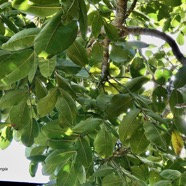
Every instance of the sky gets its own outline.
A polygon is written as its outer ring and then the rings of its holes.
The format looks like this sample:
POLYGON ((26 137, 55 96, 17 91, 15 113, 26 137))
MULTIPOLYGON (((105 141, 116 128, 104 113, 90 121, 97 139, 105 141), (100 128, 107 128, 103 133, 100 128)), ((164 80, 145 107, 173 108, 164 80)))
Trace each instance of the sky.
MULTIPOLYGON (((30 160, 26 159, 25 154, 25 146, 20 144, 19 142, 13 141, 9 147, 5 150, 0 150, 0 181, 8 181, 6 180, 12 181, 23 182, 28 181, 26 182, 41 183, 46 183, 50 180, 47 176, 43 176, 41 172, 41 165, 38 169, 36 176, 32 178, 29 173, 29 166, 30 160)), ((149 44, 154 44, 158 46, 160 46, 163 44, 163 40, 157 39, 153 37, 147 36, 143 36, 142 39, 145 42, 149 44)), ((180 48, 183 53, 186 54, 186 47, 182 46, 180 48)))

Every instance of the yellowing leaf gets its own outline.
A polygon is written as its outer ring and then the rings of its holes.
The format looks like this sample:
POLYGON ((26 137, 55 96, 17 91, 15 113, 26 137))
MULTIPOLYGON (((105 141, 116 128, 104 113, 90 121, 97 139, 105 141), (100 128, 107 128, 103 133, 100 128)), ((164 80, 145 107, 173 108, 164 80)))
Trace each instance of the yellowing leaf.
POLYGON ((183 139, 182 138, 180 134, 180 133, 177 132, 179 131, 173 131, 171 136, 171 140, 173 148, 177 156, 178 155, 180 154, 182 149, 184 145, 183 139))

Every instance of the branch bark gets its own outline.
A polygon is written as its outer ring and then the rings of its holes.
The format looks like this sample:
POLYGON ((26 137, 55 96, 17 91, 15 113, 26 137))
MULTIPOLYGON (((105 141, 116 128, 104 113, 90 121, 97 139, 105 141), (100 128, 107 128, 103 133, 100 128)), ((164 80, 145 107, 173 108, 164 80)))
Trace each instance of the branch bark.
POLYGON ((138 27, 122 27, 121 36, 125 36, 130 34, 135 35, 147 35, 156 37, 161 39, 168 43, 171 48, 173 53, 177 59, 177 60, 181 62, 182 65, 186 65, 186 57, 183 55, 174 39, 168 35, 163 32, 159 31, 160 30, 146 28, 138 27))

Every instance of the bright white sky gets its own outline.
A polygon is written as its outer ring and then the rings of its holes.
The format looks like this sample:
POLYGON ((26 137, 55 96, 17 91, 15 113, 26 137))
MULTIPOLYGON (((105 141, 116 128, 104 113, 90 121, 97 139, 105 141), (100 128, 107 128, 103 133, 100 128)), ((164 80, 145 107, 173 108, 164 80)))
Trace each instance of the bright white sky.
MULTIPOLYGON (((32 178, 29 173, 29 165, 30 161, 25 157, 25 147, 17 142, 13 141, 11 145, 5 150, 0 150, 0 180, 3 181, 8 181, 6 180, 12 181, 25 182, 25 181, 29 182, 40 183, 47 183, 49 180, 47 176, 43 176, 41 172, 41 166, 39 167, 37 172, 36 177, 32 178), (6 168, 9 170, 2 171, 1 168, 6 168)), ((143 36, 143 41, 149 44, 153 44, 159 46, 163 44, 162 40, 150 37, 151 36, 143 36)), ((186 46, 179 47, 183 53, 186 54, 186 46)))

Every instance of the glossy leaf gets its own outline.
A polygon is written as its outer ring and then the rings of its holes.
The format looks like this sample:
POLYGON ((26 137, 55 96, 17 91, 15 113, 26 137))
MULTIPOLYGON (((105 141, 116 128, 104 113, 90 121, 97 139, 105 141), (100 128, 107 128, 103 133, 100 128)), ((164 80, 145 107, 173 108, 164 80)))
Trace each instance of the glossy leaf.
POLYGON ((0 62, 0 85, 8 85, 13 83, 17 81, 18 80, 25 78, 28 74, 33 65, 34 55, 33 51, 30 49, 22 51, 19 52, 13 53, 9 56, 9 57, 4 60, 0 62))
POLYGON ((58 12, 44 27, 40 32, 35 39, 34 45, 35 49, 36 52, 39 57, 48 58, 50 58, 55 55, 62 52, 68 48, 74 41, 77 35, 77 22, 75 21, 73 21, 65 25, 63 24, 61 19, 62 13, 63 12, 58 12))
POLYGON ((88 64, 88 59, 87 52, 81 43, 77 41, 76 41, 68 48, 67 53, 68 57, 76 64, 83 67, 87 64, 88 64))
POLYGON ((17 9, 25 13, 28 13, 37 16, 41 17, 45 17, 53 14, 60 10, 61 8, 58 0, 50 0, 46 2, 47 1, 42 0, 38 1, 30 0, 15 0, 12 2, 12 6, 17 9))
POLYGON ((54 88, 50 90, 46 96, 42 98, 38 101, 38 105, 37 110, 38 108, 38 113, 40 116, 41 117, 42 117, 48 114, 54 109, 57 99, 58 89, 54 88))
POLYGON ((146 43, 141 41, 129 41, 125 43, 125 46, 128 48, 132 48, 130 47, 137 49, 146 48, 150 45, 146 43))
POLYGON ((155 144, 156 146, 166 150, 167 146, 166 144, 166 140, 164 138, 162 134, 162 130, 161 132, 155 125, 150 122, 144 122, 144 125, 145 135, 147 139, 155 144))
POLYGON ((94 141, 94 144, 95 150, 101 157, 105 158, 111 156, 113 152, 114 146, 112 136, 110 132, 108 131, 106 127, 102 126, 101 130, 98 132, 94 141))
POLYGON ((176 155, 180 155, 181 152, 184 146, 184 142, 182 137, 178 131, 174 130, 171 135, 171 140, 174 151, 176 155))
POLYGON ((11 51, 15 51, 25 49, 33 46, 34 42, 34 40, 37 34, 39 33, 40 29, 38 28, 28 28, 30 29, 26 29, 21 31, 17 33, 12 37, 5 43, 2 45, 2 49, 11 51))
POLYGON ((29 167, 29 172, 31 176, 31 177, 35 177, 38 167, 38 163, 32 162, 30 162, 29 167))

